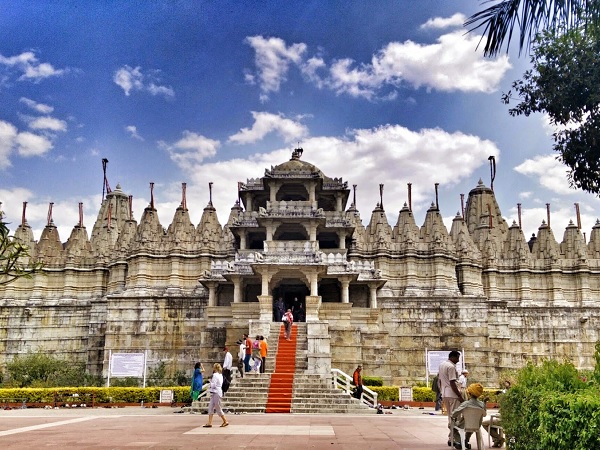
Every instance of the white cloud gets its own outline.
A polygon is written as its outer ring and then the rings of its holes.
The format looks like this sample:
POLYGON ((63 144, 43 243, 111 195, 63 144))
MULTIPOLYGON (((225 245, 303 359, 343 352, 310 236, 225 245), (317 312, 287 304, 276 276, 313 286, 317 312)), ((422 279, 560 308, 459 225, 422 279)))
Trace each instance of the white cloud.
POLYGON ((517 172, 535 179, 542 186, 558 194, 573 194, 577 191, 569 187, 567 176, 568 171, 565 165, 559 162, 555 156, 551 155, 538 155, 531 159, 527 159, 513 169, 517 172))
POLYGON ((15 143, 15 139, 18 133, 17 128, 13 125, 7 122, 0 120, 0 169, 2 169, 11 166, 10 159, 10 155, 13 149, 15 143))
POLYGON ((13 151, 17 151, 20 156, 26 157, 43 155, 53 148, 53 144, 49 138, 29 132, 19 132, 15 126, 8 122, 0 120, 0 169, 11 166, 10 157, 13 151))
POLYGON ((278 133, 286 142, 291 142, 295 140, 300 140, 307 136, 309 132, 306 126, 296 121, 287 118, 282 114, 275 114, 264 112, 259 112, 251 111, 254 121, 252 128, 243 128, 237 133, 229 137, 229 142, 240 144, 247 144, 256 142, 262 139, 268 134, 274 132, 278 133))
POLYGON ((144 141, 144 138, 138 134, 137 129, 137 127, 132 125, 130 125, 125 127, 125 130, 129 133, 132 138, 142 141, 144 141))
MULTIPOLYGON (((485 58, 475 50, 481 37, 471 34, 466 35, 462 30, 441 35, 434 44, 421 44, 411 41, 389 43, 372 56, 370 63, 359 63, 350 58, 336 58, 328 65, 321 56, 304 57, 307 48, 305 44, 294 44, 288 47, 283 39, 257 36, 250 37, 246 40, 255 50, 256 75, 246 74, 246 79, 259 84, 261 88, 261 100, 265 100, 267 93, 279 91, 282 84, 286 79, 291 63, 299 68, 303 75, 319 89, 327 88, 341 94, 369 99, 396 99, 395 90, 402 86, 409 86, 415 89, 423 88, 451 92, 456 91, 489 93, 497 90, 499 82, 511 67, 507 56, 503 55, 495 59, 485 58)), ((459 17, 454 16, 444 22, 440 18, 436 23, 439 29, 443 23, 448 24, 458 22, 459 17)))
POLYGON ((25 188, 19 187, 8 189, 0 189, 0 201, 3 201, 2 209, 5 211, 10 230, 14 232, 21 223, 22 218, 23 202, 27 202, 26 211, 26 222, 31 226, 35 239, 39 239, 42 231, 47 222, 49 203, 53 201, 52 215, 53 221, 57 227, 61 241, 66 243, 73 228, 79 221, 79 202, 83 202, 84 212, 84 221, 89 237, 98 212, 98 206, 101 201, 100 194, 87 197, 75 197, 57 201, 49 197, 44 193, 35 193, 25 188))
POLYGON ((158 95, 162 95, 166 97, 166 98, 173 97, 174 95, 174 90, 170 87, 157 85, 154 83, 149 83, 147 87, 148 92, 155 96, 158 95))
MULTIPOLYGON (((570 222, 577 224, 576 212, 574 203, 562 201, 555 199, 556 201, 550 202, 550 224, 555 238, 558 243, 562 242, 565 229, 570 222)), ((544 201, 543 206, 535 207, 522 207, 521 216, 522 229, 527 240, 530 240, 532 234, 537 235, 542 222, 547 223, 547 210, 544 201)), ((580 203, 581 231, 586 233, 587 240, 589 240, 590 233, 597 219, 593 211, 589 211, 587 203, 580 203)), ((518 212, 516 207, 512 207, 509 211, 506 211, 508 224, 511 225, 513 220, 518 224, 518 212)))
POLYGON ((21 132, 16 137, 15 141, 19 155, 26 157, 37 156, 43 155, 53 148, 53 144, 48 138, 28 132, 21 132))
POLYGON ((67 123, 62 120, 47 116, 42 117, 38 117, 31 120, 28 125, 32 129, 39 130, 62 131, 67 131, 67 123))
POLYGON ((530 191, 527 191, 519 193, 519 197, 523 199, 528 199, 532 197, 533 193, 530 191))
MULTIPOLYGON (((415 132, 399 125, 387 125, 376 128, 351 130, 345 137, 309 137, 302 142, 304 153, 302 159, 314 164, 330 177, 344 176, 349 185, 358 184, 358 204, 363 220, 368 219, 379 198, 378 183, 385 183, 384 204, 391 223, 407 199, 406 183, 413 182, 412 198, 414 210, 426 210, 434 199, 434 184, 439 181, 441 190, 452 187, 471 175, 477 168, 488 165, 488 156, 494 155, 498 158, 499 151, 493 142, 461 133, 449 133, 439 129, 425 129, 415 132)), ((248 157, 207 163, 201 160, 185 159, 175 159, 188 178, 188 204, 205 204, 208 197, 207 186, 208 181, 214 182, 213 200, 222 224, 228 219, 229 208, 237 198, 237 182, 262 176, 264 169, 289 160, 291 153, 287 147, 268 153, 255 154, 248 157)), ((190 212, 195 222, 199 220, 201 212, 190 212)), ((174 211, 165 211, 162 215, 172 215, 174 211)))
POLYGON ((129 96, 132 90, 142 90, 143 86, 142 79, 143 77, 141 73, 140 67, 132 68, 128 66, 124 66, 124 67, 117 70, 113 78, 113 81, 124 90, 126 96, 129 96))
POLYGON ((113 77, 113 81, 124 90, 126 96, 130 95, 132 91, 142 91, 149 92, 152 96, 162 95, 166 98, 170 98, 174 96, 174 90, 170 87, 158 84, 157 75, 158 71, 154 71, 149 75, 144 75, 141 70, 140 66, 133 68, 128 65, 125 65, 117 70, 113 77))
POLYGON ((23 97, 18 100, 22 103, 23 103, 33 110, 41 114, 49 114, 51 113, 55 110, 52 106, 36 102, 33 100, 23 97))
POLYGON ((183 138, 172 144, 168 144, 163 141, 159 142, 159 146, 167 150, 172 160, 184 169, 193 165, 202 163, 204 159, 215 155, 217 150, 220 145, 219 141, 213 140, 193 132, 187 130, 183 132, 183 138))
POLYGON ((257 71, 256 75, 246 74, 247 81, 258 83, 263 94, 279 91, 281 83, 285 82, 290 63, 293 63, 297 65, 301 63, 302 56, 306 50, 306 45, 302 43, 298 44, 293 44, 288 47, 283 39, 277 38, 265 38, 261 36, 252 36, 246 38, 245 42, 249 44, 255 51, 255 63, 257 71))
POLYGON ((426 23, 420 26, 421 29, 440 29, 455 28, 462 27, 466 20, 466 16, 460 13, 456 13, 450 17, 445 18, 439 17, 429 19, 426 23))
POLYGON ((61 76, 67 71, 63 69, 56 69, 49 63, 40 63, 34 52, 30 51, 11 57, 6 57, 0 54, 0 64, 20 71, 22 74, 19 78, 19 80, 30 80, 35 82, 39 82, 43 79, 55 76, 61 76))

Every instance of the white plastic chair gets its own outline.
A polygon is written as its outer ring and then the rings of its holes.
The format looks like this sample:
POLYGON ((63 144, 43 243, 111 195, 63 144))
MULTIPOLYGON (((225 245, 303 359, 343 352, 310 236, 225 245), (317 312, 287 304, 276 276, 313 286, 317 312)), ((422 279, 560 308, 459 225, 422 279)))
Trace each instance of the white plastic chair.
POLYGON ((491 414, 490 417, 488 431, 488 447, 492 446, 491 429, 493 428, 497 430, 500 437, 504 439, 504 432, 503 428, 500 423, 500 414, 491 414), (495 425, 494 423, 495 419, 497 421, 495 425))
POLYGON ((477 444, 477 450, 483 450, 483 441, 481 433, 481 425, 485 412, 483 409, 472 407, 467 407, 461 411, 463 419, 463 423, 459 426, 455 423, 453 427, 453 431, 455 430, 459 433, 461 442, 461 449, 466 450, 466 432, 470 432, 476 434, 477 444))

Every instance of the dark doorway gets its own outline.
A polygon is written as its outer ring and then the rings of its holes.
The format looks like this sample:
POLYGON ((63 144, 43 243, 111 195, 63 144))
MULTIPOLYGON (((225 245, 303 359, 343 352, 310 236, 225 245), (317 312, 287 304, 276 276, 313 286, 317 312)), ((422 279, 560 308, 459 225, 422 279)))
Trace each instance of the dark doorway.
POLYGON ((306 310, 305 297, 310 293, 308 289, 304 284, 290 283, 285 283, 283 282, 273 290, 273 298, 276 302, 280 297, 283 299, 285 310, 292 309, 295 322, 304 322, 306 319, 306 310))

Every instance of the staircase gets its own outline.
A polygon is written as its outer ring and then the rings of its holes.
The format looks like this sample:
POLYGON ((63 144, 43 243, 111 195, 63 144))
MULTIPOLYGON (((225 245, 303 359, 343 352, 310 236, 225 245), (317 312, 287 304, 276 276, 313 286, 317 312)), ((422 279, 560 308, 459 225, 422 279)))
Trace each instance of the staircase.
MULTIPOLYGON (((222 400, 222 407, 225 413, 302 413, 307 414, 330 413, 375 414, 375 410, 355 399, 340 389, 333 387, 331 375, 308 374, 308 346, 306 330, 306 323, 297 323, 292 326, 292 341, 286 341, 283 335, 283 327, 281 323, 271 323, 269 349, 266 365, 266 374, 247 373, 243 378, 236 378, 222 400)), ((183 410, 198 413, 207 412, 209 396, 203 398, 183 410)))
POLYGON ((294 377, 296 370, 296 349, 298 326, 293 324, 291 333, 290 340, 285 340, 285 329, 284 325, 279 325, 280 329, 278 335, 278 347, 276 357, 275 370, 271 377, 266 408, 266 413, 289 413, 291 410, 294 381, 294 377))

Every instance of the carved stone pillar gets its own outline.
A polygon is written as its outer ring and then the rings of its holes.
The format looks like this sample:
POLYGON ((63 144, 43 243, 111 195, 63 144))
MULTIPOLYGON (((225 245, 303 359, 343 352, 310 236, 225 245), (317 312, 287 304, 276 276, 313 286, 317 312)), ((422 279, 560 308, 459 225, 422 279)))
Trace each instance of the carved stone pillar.
POLYGON ((307 373, 312 374, 330 375, 331 371, 331 340, 329 332, 328 321, 315 321, 307 323, 307 341, 308 347, 307 356, 308 362, 307 373))
POLYGON ((311 296, 305 296, 306 312, 306 321, 310 322, 319 321, 319 311, 321 304, 321 296, 311 296))
POLYGON ((279 182, 275 181, 276 182, 271 182, 269 186, 270 190, 269 195, 270 193, 270 202, 275 202, 276 200, 276 195, 281 187, 283 185, 279 182))
POLYGON ((246 242, 246 233, 247 232, 243 231, 239 234, 240 238, 240 250, 245 250, 247 245, 246 242))
POLYGON ((311 202, 315 202, 316 200, 315 183, 310 183, 308 187, 309 195, 309 201, 311 202))
POLYGON ((259 302, 260 314, 259 321, 262 322, 268 321, 269 323, 272 322, 273 312, 273 297, 270 295, 261 295, 257 297, 259 302))
POLYGON ((370 308, 372 309, 376 309, 377 307, 377 297, 376 293, 377 289, 377 285, 375 284, 371 284, 370 286, 369 284, 370 294, 370 308))
POLYGON ((232 276, 233 286, 234 284, 233 302, 236 303, 240 303, 241 301, 241 277, 239 276, 232 276))
POLYGON ((217 301, 216 296, 216 283, 210 283, 208 286, 209 290, 208 307, 212 307, 216 306, 217 301))
POLYGON ((350 280, 340 279, 341 285, 342 285, 341 296, 341 302, 344 303, 349 303, 349 286, 350 280))
POLYGON ((346 231, 344 230, 340 230, 338 233, 339 243, 339 247, 340 249, 344 249, 346 248, 345 245, 346 231))
POLYGON ((318 296, 318 274, 315 272, 310 274, 310 295, 313 296, 318 296))
POLYGON ((267 224, 266 227, 266 240, 267 242, 271 242, 273 239, 273 232, 274 228, 272 224, 267 224))

